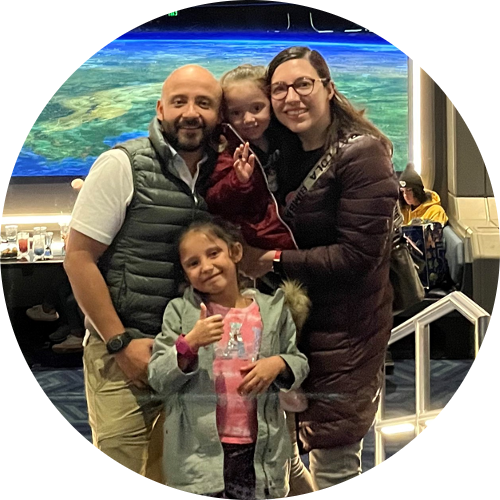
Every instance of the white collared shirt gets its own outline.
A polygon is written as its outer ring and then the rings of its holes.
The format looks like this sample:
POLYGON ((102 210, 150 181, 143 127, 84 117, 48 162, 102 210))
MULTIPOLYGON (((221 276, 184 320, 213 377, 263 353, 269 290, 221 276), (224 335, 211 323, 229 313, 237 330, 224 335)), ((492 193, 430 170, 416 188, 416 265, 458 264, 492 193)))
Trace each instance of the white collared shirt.
POLYGON ((174 169, 178 172, 180 179, 184 181, 190 188, 192 193, 194 193, 197 180, 199 175, 200 167, 207 159, 208 157, 205 153, 202 159, 198 162, 196 171, 193 176, 184 160, 177 152, 172 146, 168 145, 172 153, 173 157, 173 161, 174 169))
MULTIPOLYGON (((121 149, 112 149, 100 155, 93 165, 79 194, 73 210, 70 226, 76 230, 97 241, 109 246, 125 221, 126 210, 132 199, 134 190, 131 164, 128 155, 121 149)), ((173 155, 172 162, 181 180, 194 192, 199 173, 200 167, 207 159, 206 153, 198 163, 196 172, 193 176, 182 157, 169 145, 173 155)))

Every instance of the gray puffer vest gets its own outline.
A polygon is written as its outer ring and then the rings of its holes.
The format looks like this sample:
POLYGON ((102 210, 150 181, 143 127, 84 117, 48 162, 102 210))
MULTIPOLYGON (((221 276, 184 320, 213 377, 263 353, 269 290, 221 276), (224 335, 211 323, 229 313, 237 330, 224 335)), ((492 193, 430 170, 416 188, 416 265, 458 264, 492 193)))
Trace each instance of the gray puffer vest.
POLYGON ((170 299, 179 296, 180 269, 178 265, 178 252, 177 243, 180 232, 195 219, 208 218, 207 207, 201 195, 200 186, 204 186, 215 164, 216 154, 212 150, 200 171, 195 193, 179 178, 173 167, 171 151, 162 134, 158 120, 154 118, 149 125, 149 137, 134 139, 117 146, 128 154, 131 163, 134 183, 134 194, 127 211, 124 223, 112 243, 100 259, 99 265, 109 289, 113 304, 125 327, 138 329, 146 336, 155 336, 160 332, 164 310, 170 299))

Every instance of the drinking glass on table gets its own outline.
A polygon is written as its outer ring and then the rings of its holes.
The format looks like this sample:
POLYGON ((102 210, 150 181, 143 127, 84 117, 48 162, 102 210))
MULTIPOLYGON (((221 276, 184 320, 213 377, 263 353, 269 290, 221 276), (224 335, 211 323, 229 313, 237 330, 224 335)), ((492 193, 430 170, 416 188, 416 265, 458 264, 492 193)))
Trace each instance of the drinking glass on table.
POLYGON ((30 233, 26 231, 20 231, 18 234, 18 241, 17 239, 18 245, 18 259, 24 259, 28 260, 29 258, 29 239, 30 233))
POLYGON ((66 243, 69 232, 69 224, 67 223, 59 223, 62 243, 62 253, 63 257, 65 255, 65 251, 66 243))
POLYGON ((52 259, 53 257, 52 248, 53 232, 46 232, 45 235, 45 246, 44 259, 52 259))
POLYGON ((18 225, 5 225, 5 234, 7 242, 7 247, 1 253, 1 259, 11 259, 16 258, 18 254, 17 241, 17 231, 18 225))
POLYGON ((8 244, 9 247, 16 247, 17 245, 17 230, 18 226, 16 225, 9 225, 5 226, 6 237, 8 244))
POLYGON ((34 227, 33 243, 33 247, 34 261, 40 260, 44 260, 45 248, 46 227, 34 227))

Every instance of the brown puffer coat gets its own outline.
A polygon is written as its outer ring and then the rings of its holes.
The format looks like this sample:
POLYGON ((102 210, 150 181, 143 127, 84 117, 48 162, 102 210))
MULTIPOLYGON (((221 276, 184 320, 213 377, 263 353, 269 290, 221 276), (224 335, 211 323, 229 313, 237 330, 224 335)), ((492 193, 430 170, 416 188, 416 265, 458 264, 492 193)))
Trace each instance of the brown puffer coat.
POLYGON ((299 415, 300 436, 306 451, 318 448, 327 448, 355 443, 363 438, 372 424, 376 411, 386 348, 392 325, 392 288, 389 281, 390 230, 398 189, 390 154, 380 141, 365 134, 352 139, 340 149, 334 165, 322 175, 297 206, 293 217, 285 219, 291 228, 300 250, 285 250, 282 255, 283 269, 288 278, 298 280, 304 284, 312 303, 310 315, 303 329, 299 348, 309 357, 310 373, 303 386, 309 398, 309 408, 299 415))

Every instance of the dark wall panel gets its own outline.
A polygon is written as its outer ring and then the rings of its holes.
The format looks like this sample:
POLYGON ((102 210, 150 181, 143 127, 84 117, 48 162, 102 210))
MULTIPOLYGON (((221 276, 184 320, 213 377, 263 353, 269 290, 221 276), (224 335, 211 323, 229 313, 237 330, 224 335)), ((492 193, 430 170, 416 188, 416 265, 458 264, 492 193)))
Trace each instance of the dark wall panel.
POLYGON ((486 196, 486 179, 487 175, 483 160, 476 143, 469 129, 459 113, 455 109, 456 117, 456 156, 457 196, 465 197, 486 196))

